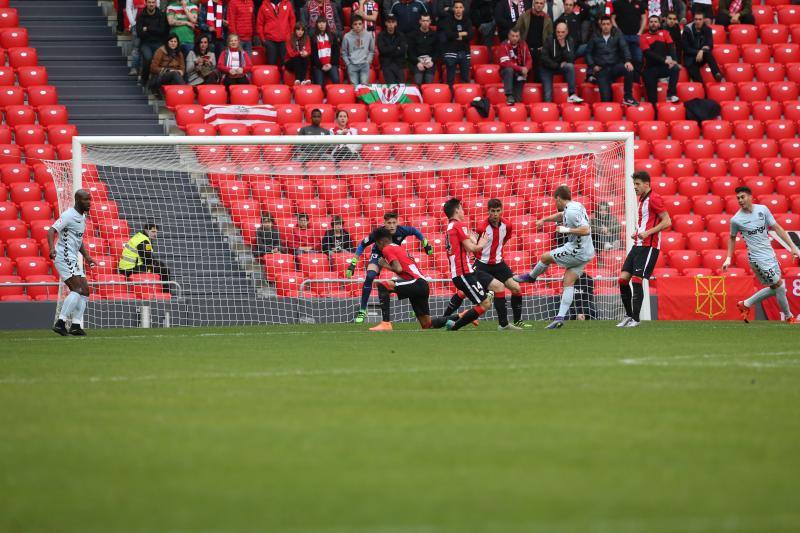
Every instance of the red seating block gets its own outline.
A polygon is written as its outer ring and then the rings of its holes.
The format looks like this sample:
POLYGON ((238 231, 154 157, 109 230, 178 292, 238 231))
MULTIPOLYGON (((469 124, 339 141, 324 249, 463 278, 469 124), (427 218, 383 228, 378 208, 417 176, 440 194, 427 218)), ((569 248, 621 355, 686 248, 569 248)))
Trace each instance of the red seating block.
POLYGON ((691 201, 687 197, 680 195, 664 196, 665 207, 672 217, 683 214, 689 214, 691 210, 691 201))
POLYGON ((800 52, 800 43, 796 42, 775 44, 772 48, 773 59, 778 63, 785 64, 797 62, 798 55, 800 52))
POLYGON ((791 161, 785 158, 773 157, 766 157, 761 159, 761 171, 764 176, 775 177, 789 174, 792 170, 792 165, 791 161))
POLYGON ((718 247, 718 236, 716 233, 708 232, 693 232, 688 235, 687 245, 689 250, 698 250, 696 251, 714 249, 718 247))
POLYGON ((448 85, 444 84, 426 84, 421 87, 423 102, 433 105, 440 103, 450 103, 452 99, 452 94, 448 85))
POLYGON ((694 82, 679 82, 677 85, 677 95, 682 102, 697 98, 705 98, 705 91, 702 83, 694 82))
POLYGON ((613 121, 619 121, 623 120, 623 109, 621 105, 617 103, 604 102, 593 104, 593 113, 596 120, 606 123, 613 121))
POLYGON ((45 275, 49 274, 49 263, 45 258, 38 256, 22 256, 16 258, 15 262, 18 275, 24 278, 37 275, 45 275))
POLYGON ((731 44, 741 45, 754 44, 758 42, 758 32, 755 26, 740 24, 731 24, 728 28, 728 34, 731 44))
MULTIPOLYGON (((9 27, 10 28, 4 28, 0 33, 0 47, 7 49, 15 47, 28 47, 28 32, 26 28, 17 27, 13 28, 9 27)), ((7 7, 4 4, 2 7, 7 7)), ((0 2, 1 4, 5 2, 0 2)))
POLYGON ((666 122, 679 121, 685 120, 686 111, 684 105, 681 103, 676 104, 664 102, 657 103, 658 119, 666 122))
POLYGON ((763 123, 757 120, 743 120, 734 122, 734 130, 736 138, 744 140, 758 139, 764 136, 764 128, 763 123))
POLYGON ((195 97, 194 88, 190 85, 167 85, 161 87, 165 97, 165 103, 168 109, 174 110, 177 105, 189 105, 194 103, 195 97))
POLYGON ((796 231, 800 231, 800 214, 796 213, 777 213, 779 214, 774 214, 776 221, 783 229, 787 230, 796 231))
POLYGON ((721 83, 711 83, 706 86, 706 92, 707 98, 711 99, 720 103, 727 101, 735 100, 737 96, 737 88, 736 84, 728 82, 723 82, 721 83))
MULTIPOLYGON (((259 86, 275 84, 280 84, 280 71, 279 67, 272 65, 260 65, 258 66, 254 66, 252 71, 251 80, 253 84, 259 86)), ((272 103, 267 101, 265 99, 265 103, 272 103)))
POLYGON ((738 84, 738 93, 740 100, 751 102, 765 100, 769 95, 769 90, 766 84, 761 82, 742 82, 738 84))
POLYGON ((209 105, 224 105, 228 103, 228 95, 224 85, 200 85, 196 87, 197 91, 197 98, 198 104, 202 106, 209 105))
POLYGON ((261 89, 262 99, 265 104, 273 105, 284 104, 288 104, 292 103, 292 91, 287 85, 277 84, 267 84, 261 85, 261 89))
POLYGON ((7 256, 16 261, 18 258, 22 257, 37 256, 38 254, 39 247, 36 241, 30 238, 14 238, 6 240, 6 252, 7 256))
POLYGON ((697 167, 697 174, 703 178, 710 179, 727 173, 728 168, 727 163, 724 159, 710 158, 696 159, 697 167))
POLYGON ((231 85, 229 88, 230 103, 234 105, 259 105, 259 90, 257 86, 253 85, 231 85))
POLYGON ((698 252, 694 250, 674 250, 667 253, 671 267, 672 267, 682 271, 692 268, 699 268, 702 263, 701 258, 698 252))
POLYGON ((706 229, 707 231, 720 234, 730 231, 730 222, 731 214, 719 213, 717 214, 709 214, 705 216, 706 224, 706 229))
POLYGON ((661 248, 662 252, 667 253, 673 250, 684 250, 686 247, 686 238, 683 233, 671 231, 666 231, 661 233, 661 248))
POLYGON ((33 86, 48 85, 48 76, 46 67, 36 66, 24 66, 17 69, 17 77, 19 85, 26 88, 33 86))
POLYGON ((47 127, 47 137, 49 144, 56 145, 71 143, 73 137, 78 134, 77 129, 74 125, 68 124, 51 125, 47 127))
POLYGON ((724 139, 716 142, 716 153, 719 158, 726 159, 730 159, 740 157, 744 157, 747 153, 747 145, 744 140, 738 139, 724 139))
POLYGON ((672 159, 664 161, 664 173, 668 176, 675 178, 679 178, 694 175, 695 171, 695 166, 693 161, 688 159, 682 159, 672 159))
POLYGON ((299 85, 294 88, 294 95, 295 103, 300 105, 317 104, 323 103, 324 96, 322 87, 318 85, 299 85))
POLYGON ((19 205, 23 202, 36 201, 41 200, 42 196, 41 186, 31 181, 25 183, 21 182, 14 183, 10 185, 10 197, 11 201, 19 205))
POLYGON ((474 68, 474 74, 476 82, 481 85, 486 85, 492 83, 502 83, 502 80, 500 76, 500 69, 499 65, 483 64, 485 65, 476 65, 474 68))
POLYGON ((794 176, 780 176, 775 179, 776 189, 777 193, 790 197, 794 195, 800 194, 800 177, 794 176))
POLYGON ((630 121, 636 122, 647 121, 651 121, 655 120, 655 110, 650 103, 642 103, 638 106, 630 106, 625 109, 625 118, 630 121))
MULTIPOLYGON (((669 140, 654 140, 652 143, 652 153, 655 158, 660 160, 680 158, 683 151, 683 146, 679 141, 669 140)), ((645 141, 640 141, 641 142, 647 142, 645 141)))
MULTIPOLYGON (((705 139, 714 141, 722 139, 728 139, 732 137, 733 131, 733 127, 731 123, 725 120, 709 120, 703 122, 702 131, 703 138, 705 139)), ((687 136, 687 140, 691 139, 687 136)))
POLYGON ((36 112, 33 107, 25 105, 7 105, 5 108, 5 121, 9 126, 26 125, 30 125, 36 123, 36 112))
POLYGON ((651 189, 661 195, 674 195, 677 191, 677 184, 675 179, 664 176, 659 177, 651 177, 651 189))
POLYGON ((729 161, 729 171, 731 175, 741 177, 756 175, 759 171, 759 165, 758 160, 750 158, 734 158, 729 161))
POLYGON ((774 213, 782 213, 789 210, 789 200, 784 195, 776 194, 765 194, 757 197, 757 203, 764 204, 774 213))
POLYGON ((8 50, 8 54, 9 64, 12 68, 17 69, 24 67, 32 67, 38 65, 38 56, 35 48, 27 47, 15 47, 8 50))
POLYGON ((795 159, 800 158, 800 141, 796 139, 782 139, 779 141, 780 145, 780 154, 784 157, 795 159))
POLYGON ((62 105, 41 105, 37 110, 38 121, 40 125, 45 127, 53 125, 62 125, 68 123, 68 113, 66 107, 62 105))
POLYGON ((754 77, 754 68, 752 64, 748 63, 732 63, 724 66, 724 71, 726 80, 732 83, 751 82, 754 77))
POLYGON ((710 158, 714 155, 715 149, 713 142, 703 139, 697 139, 691 140, 684 141, 683 145, 685 152, 685 156, 693 159, 710 158))
POLYGON ((786 43, 789 39, 789 30, 787 26, 782 24, 767 24, 759 27, 759 32, 762 45, 763 44, 772 45, 786 43))
POLYGON ((435 121, 441 123, 455 122, 462 121, 464 117, 463 109, 459 104, 443 103, 438 103, 433 105, 434 117, 435 121))
POLYGON ((699 195, 704 195, 708 193, 709 188, 709 184, 704 178, 691 175, 686 175, 677 180, 679 194, 688 197, 693 197, 699 195))
POLYGON ((642 139, 652 141, 662 139, 666 139, 669 133, 669 128, 665 122, 659 121, 642 121, 638 123, 639 129, 639 137, 642 139))
POLYGON ((539 102, 529 104, 529 114, 534 122, 540 123, 560 120, 561 114, 557 104, 546 102, 539 102))
POLYGON ((190 124, 204 123, 205 115, 202 105, 182 105, 176 107, 176 114, 175 112, 176 123, 180 129, 185 129, 190 124))
POLYGON ((673 230, 684 234, 688 234, 692 232, 703 231, 705 228, 705 224, 703 219, 700 215, 686 214, 677 214, 671 217, 673 222, 672 227, 673 230))
POLYGON ((793 138, 797 135, 797 127, 794 121, 788 120, 768 120, 766 123, 766 134, 768 138, 777 140, 793 138))
MULTIPOLYGON (((21 283, 22 281, 21 277, 14 275, 4 275, 0 277, 0 297, 5 301, 12 301, 13 297, 18 296, 23 296, 24 292, 24 288, 21 286, 8 286, 13 283, 21 283)), ((0 16, 2 16, 2 11, 0 11, 0 16)))
MULTIPOLYGON (((777 102, 792 101, 796 101, 800 95, 800 90, 797 83, 792 81, 774 81, 769 83, 769 95, 772 100, 777 102)), ((798 49, 798 53, 800 53, 800 49, 798 49)))
POLYGON ((721 102, 721 116, 724 121, 731 122, 737 120, 747 120, 750 116, 750 106, 748 102, 730 101, 721 102))
POLYGON ((749 44, 741 46, 742 54, 742 60, 746 63, 754 64, 759 63, 769 62, 773 52, 769 46, 761 44, 749 44))

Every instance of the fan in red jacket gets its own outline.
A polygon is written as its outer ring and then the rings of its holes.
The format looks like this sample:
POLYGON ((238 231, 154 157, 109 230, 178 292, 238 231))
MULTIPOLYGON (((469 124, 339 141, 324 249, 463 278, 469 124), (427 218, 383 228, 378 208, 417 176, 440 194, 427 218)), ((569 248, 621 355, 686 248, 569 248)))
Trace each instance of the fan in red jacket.
POLYGON ((533 62, 530 50, 526 42, 521 40, 519 31, 513 29, 508 32, 508 39, 499 46, 500 54, 501 75, 503 80, 504 89, 508 105, 522 100, 522 91, 528 75, 533 66, 533 62))
POLYGON ((304 85, 310 83, 309 72, 311 49, 311 45, 310 40, 302 23, 296 23, 291 36, 286 42, 286 65, 287 69, 291 70, 295 77, 295 85, 300 84, 304 85))
POLYGON ((266 50, 266 64, 275 65, 282 64, 286 55, 286 42, 289 38, 296 22, 296 15, 291 0, 278 0, 276 4, 268 0, 264 0, 258 12, 256 24, 256 33, 266 50))
POLYGON ((228 45, 220 55, 217 64, 217 68, 223 76, 222 82, 227 86, 238 84, 249 84, 250 80, 250 74, 252 70, 252 61, 248 53, 240 48, 240 42, 237 34, 230 34, 228 38, 228 45))
POLYGON ((238 35, 241 43, 241 47, 248 53, 252 53, 252 42, 254 34, 255 10, 253 0, 229 0, 227 12, 228 26, 229 33, 238 35))

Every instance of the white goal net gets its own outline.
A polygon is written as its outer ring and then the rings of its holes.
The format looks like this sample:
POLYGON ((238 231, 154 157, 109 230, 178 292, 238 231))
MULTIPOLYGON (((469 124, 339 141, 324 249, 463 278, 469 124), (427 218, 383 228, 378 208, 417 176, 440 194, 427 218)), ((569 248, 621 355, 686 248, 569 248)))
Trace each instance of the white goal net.
MULTIPOLYGON (((434 250, 426 255, 418 238, 411 236, 402 244, 431 282, 432 314, 441 313, 455 289, 450 282, 444 240, 446 218, 440 206, 451 197, 460 198, 472 229, 487 217, 487 201, 498 198, 514 233, 504 248, 504 259, 515 273, 527 272, 542 253, 560 245, 554 223, 537 229, 535 221, 555 212, 554 189, 565 183, 591 216, 597 254, 578 283, 571 318, 619 320, 622 316, 616 280, 626 252, 625 225, 635 214, 635 200, 630 182, 632 170, 632 137, 628 134, 594 134, 433 135, 379 136, 334 137, 76 137, 71 161, 48 161, 60 194, 59 206, 62 211, 73 204, 72 193, 80 187, 91 192, 92 202, 84 243, 98 264, 86 270, 93 294, 86 313, 86 327, 199 326, 281 323, 349 322, 360 307, 370 249, 365 249, 351 278, 344 275, 360 241, 383 222, 386 213, 396 213, 399 224, 417 228, 434 250), (131 237, 144 228, 151 234, 152 254, 133 270, 118 270, 120 255, 131 237)), ((554 266, 536 283, 524 285, 523 320, 551 320, 558 307, 562 270, 554 266)), ((368 323, 380 320, 377 289, 367 299, 368 323)), ((414 320, 405 301, 392 312, 397 321, 414 320)))

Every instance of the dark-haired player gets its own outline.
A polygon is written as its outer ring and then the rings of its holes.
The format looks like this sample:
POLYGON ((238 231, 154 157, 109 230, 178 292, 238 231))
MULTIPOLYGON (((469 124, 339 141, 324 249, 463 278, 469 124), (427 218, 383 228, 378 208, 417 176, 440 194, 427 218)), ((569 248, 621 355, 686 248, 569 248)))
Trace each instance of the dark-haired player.
MULTIPOLYGON (((410 235, 415 236, 422 244, 424 251, 429 255, 433 255, 433 249, 418 228, 410 226, 398 225, 398 215, 391 212, 384 214, 384 228, 388 230, 391 235, 392 242, 399 245, 410 235)), ((367 266, 365 280, 363 284, 359 310, 354 320, 355 323, 363 323, 367 315, 367 307, 373 283, 381 271, 379 260, 382 254, 374 246, 367 266)), ((354 257, 349 260, 344 274, 348 278, 353 276, 359 258, 368 246, 374 244, 371 233, 358 244, 354 257)))
POLYGON ((638 198, 637 223, 632 236, 634 243, 625 260, 618 280, 620 292, 626 315, 616 327, 638 327, 640 319, 640 313, 644 297, 642 280, 649 279, 658 259, 662 232, 671 226, 671 220, 661 196, 651 191, 650 176, 646 171, 636 171, 632 176, 634 189, 638 198))

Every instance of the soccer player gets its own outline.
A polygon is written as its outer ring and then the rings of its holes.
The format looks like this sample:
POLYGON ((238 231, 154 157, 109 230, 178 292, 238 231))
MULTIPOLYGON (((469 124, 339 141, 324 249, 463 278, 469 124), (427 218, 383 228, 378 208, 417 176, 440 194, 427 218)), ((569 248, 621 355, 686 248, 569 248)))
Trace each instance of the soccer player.
MULTIPOLYGON (((411 226, 398 225, 398 215, 392 212, 384 213, 384 228, 390 232, 393 244, 401 244, 408 236, 413 235, 421 242, 424 250, 429 255, 433 255, 433 249, 419 229, 411 226)), ((359 310, 354 320, 355 323, 363 323, 367 315, 367 307, 374 280, 379 274, 381 270, 379 263, 381 255, 377 248, 374 246, 367 266, 366 277, 363 284, 359 310)), ((344 274, 348 278, 353 276, 359 258, 363 253, 365 249, 374 243, 371 233, 358 244, 354 257, 349 260, 344 274)))
MULTIPOLYGON (((475 270, 485 272, 503 283, 511 292, 511 303, 513 318, 513 323, 508 323, 505 293, 501 291, 494 295, 494 306, 498 316, 498 330, 520 330, 526 326, 521 320, 522 308, 522 297, 519 285, 513 278, 513 273, 511 269, 503 259, 503 250, 506 243, 511 239, 513 228, 509 221, 502 217, 503 207, 502 203, 499 199, 493 198, 488 201, 488 217, 481 222, 478 227, 478 236, 487 238, 487 246, 475 256, 476 260, 473 266, 475 270)), ((449 315, 460 307, 465 297, 464 293, 459 291, 454 294, 444 315, 449 315)))
POLYGON ((769 209, 765 205, 753 204, 751 189, 743 185, 735 189, 740 210, 730 219, 730 236, 727 256, 722 266, 725 271, 730 265, 734 251, 737 233, 741 233, 746 245, 751 268, 762 285, 767 285, 745 300, 736 303, 744 322, 749 322, 749 312, 752 307, 770 296, 775 296, 787 323, 795 323, 796 320, 792 314, 788 302, 785 283, 781 278, 781 270, 768 236, 768 229, 773 229, 783 241, 791 244, 791 251, 796 259, 800 254, 783 228, 777 223, 769 209))
POLYGON ((640 320, 640 314, 644 296, 642 280, 649 279, 658 259, 662 232, 671 226, 671 220, 661 196, 651 191, 650 176, 646 171, 636 171, 632 176, 634 189, 638 199, 637 223, 632 236, 634 244, 626 258, 618 279, 620 293, 626 315, 616 327, 638 327, 640 320))
POLYGON ((401 246, 392 242, 392 235, 386 227, 377 229, 370 235, 375 247, 381 255, 378 260, 378 265, 395 273, 398 277, 391 280, 381 280, 377 281, 382 314, 382 322, 369 331, 392 331, 390 309, 390 295, 393 291, 399 300, 409 299, 413 310, 422 328, 427 329, 432 328, 429 303, 430 288, 428 283, 415 263, 401 246))
POLYGON ((474 270, 470 258, 470 254, 479 254, 488 246, 489 240, 486 235, 476 241, 472 233, 464 222, 464 210, 458 198, 451 198, 444 204, 443 209, 449 221, 446 233, 447 252, 452 280, 457 290, 461 292, 471 300, 474 306, 461 315, 457 320, 448 319, 446 325, 448 330, 456 330, 476 320, 488 310, 494 298, 494 294, 504 290, 504 285, 487 272, 480 270, 474 270))
POLYGON ((543 254, 538 262, 530 273, 513 277, 518 282, 533 282, 547 270, 551 264, 555 263, 564 268, 563 289, 558 316, 544 329, 557 329, 563 326, 574 298, 574 284, 580 277, 587 263, 591 261, 595 254, 594 248, 591 237, 591 228, 587 213, 583 205, 578 202, 571 200, 571 192, 568 186, 562 184, 555 189, 554 196, 558 212, 536 222, 536 227, 541 228, 545 222, 562 222, 557 228, 558 233, 567 235, 567 242, 562 246, 543 254))
POLYGON ((84 190, 78 190, 75 194, 75 205, 64 212, 48 231, 47 238, 51 258, 62 280, 70 290, 70 294, 63 301, 59 317, 52 329, 58 334, 64 336, 68 334, 85 337, 86 333, 82 327, 84 313, 89 300, 89 286, 82 267, 78 259, 79 252, 90 266, 94 266, 95 262, 83 246, 83 238, 86 222, 86 215, 89 211, 91 202, 90 194, 84 190), (71 320, 70 330, 66 329, 66 320, 71 320), (58 233, 58 240, 54 245, 54 237, 58 233))

